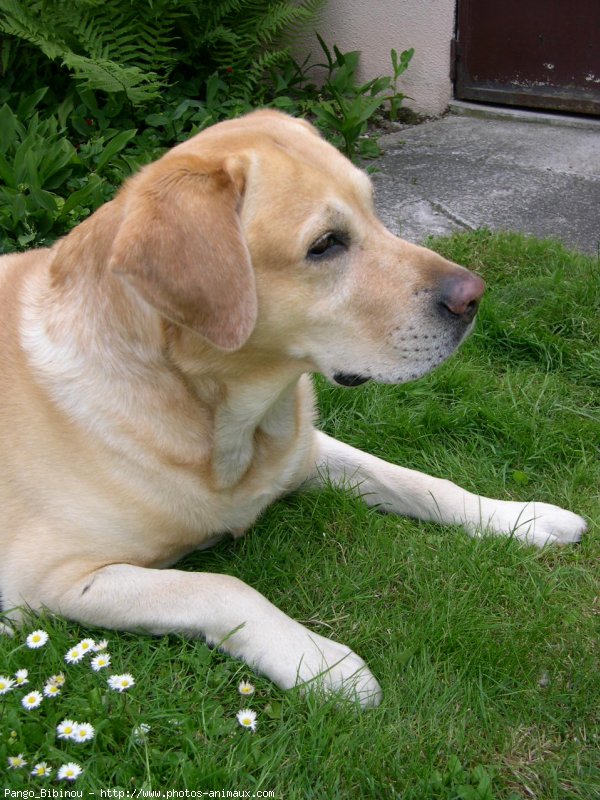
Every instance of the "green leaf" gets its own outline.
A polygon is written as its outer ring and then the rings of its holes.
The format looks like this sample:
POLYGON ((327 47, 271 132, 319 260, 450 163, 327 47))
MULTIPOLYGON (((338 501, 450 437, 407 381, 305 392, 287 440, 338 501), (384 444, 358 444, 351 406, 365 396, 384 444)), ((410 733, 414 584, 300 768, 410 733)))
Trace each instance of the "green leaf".
POLYGON ((146 124, 152 127, 164 127, 169 124, 170 120, 166 114, 157 113, 153 113, 146 116, 145 120, 146 124))
POLYGON ((282 718, 282 703, 279 701, 272 701, 265 707, 264 711, 265 715, 271 719, 277 720, 282 718))
POLYGON ((17 223, 25 218, 27 213, 27 209, 24 195, 21 193, 17 193, 13 198, 11 210, 12 214, 13 222, 17 223))
POLYGON ((12 150, 16 149, 18 140, 22 129, 10 107, 5 103, 0 109, 0 152, 7 153, 12 150))
POLYGON ((137 134, 137 129, 132 129, 128 130, 122 131, 112 138, 108 143, 102 152, 96 164, 96 171, 100 172, 107 163, 119 152, 124 148, 127 144, 137 134))
POLYGON ((486 774, 480 780, 478 784, 477 789, 479 797, 479 800, 493 800, 492 783, 490 776, 486 774))
POLYGON ((31 184, 30 191, 30 195, 37 206, 52 214, 57 212, 57 206, 56 197, 50 193, 41 189, 37 186, 31 184))
MULTIPOLYGON (((400 56, 400 62, 396 61, 396 64, 394 64, 394 77, 397 79, 400 75, 404 73, 408 67, 413 57, 415 51, 413 47, 402 52, 400 56)), ((393 54, 396 51, 392 51, 393 54)), ((393 62, 393 56, 392 59, 393 62)))
POLYGON ((456 796, 462 800, 481 800, 478 791, 475 787, 468 785, 460 785, 455 788, 456 796))
MULTIPOLYGON (((382 76, 373 80, 364 86, 368 86, 368 91, 373 95, 377 95, 387 90, 390 86, 391 80, 389 76, 382 76)), ((367 89, 364 90, 359 93, 366 93, 367 89)))
POLYGON ((85 206, 90 198, 98 196, 98 191, 104 182, 97 174, 91 174, 86 185, 68 196, 64 204, 60 215, 60 219, 64 219, 71 211, 79 206, 85 206))
POLYGON ((71 93, 65 97, 56 110, 57 118, 59 124, 61 128, 65 128, 75 106, 75 102, 71 93))
POLYGON ((331 73, 335 65, 331 52, 325 42, 320 35, 316 33, 317 38, 327 60, 327 64, 331 73))
POLYGON ((518 470, 514 470, 512 473, 512 477, 515 482, 521 485, 525 485, 529 483, 529 476, 525 472, 518 470))
POLYGON ((317 119, 323 122, 328 125, 335 130, 341 131, 341 122, 332 112, 325 108, 321 106, 315 107, 314 112, 317 119))
POLYGON ((358 98, 351 104, 347 118, 349 123, 353 125, 360 125, 370 119, 378 108, 385 102, 385 98, 381 97, 373 98, 358 98))
POLYGON ((72 144, 65 138, 59 138, 54 144, 45 158, 42 159, 40 166, 40 173, 42 185, 48 180, 61 171, 76 158, 76 151, 72 144))
MULTIPOLYGON (((14 159, 14 174, 18 185, 27 181, 28 174, 31 170, 31 157, 34 144, 35 136, 30 133, 23 140, 16 149, 14 159)), ((40 159, 38 155, 38 164, 40 159)))
POLYGON ((406 666, 414 656, 417 651, 417 647, 412 647, 403 651, 396 657, 395 662, 396 667, 400 666, 401 667, 406 666))
POLYGON ((56 172, 48 179, 44 181, 44 188, 48 191, 53 191, 58 189, 62 189, 63 185, 69 180, 73 172, 72 166, 68 165, 64 168, 56 172))
POLYGON ((16 41, 8 37, 5 37, 2 42, 2 46, 0 49, 0 56, 1 60, 2 74, 6 74, 8 70, 11 58, 14 54, 16 47, 16 41))
POLYGON ((448 773, 452 779, 456 779, 460 778, 463 774, 463 769, 462 765, 460 761, 456 755, 451 755, 448 760, 448 773))
POLYGON ((9 187, 16 189, 17 185, 16 181, 15 176, 12 169, 2 153, 0 153, 0 179, 9 187))
POLYGON ((34 109, 44 97, 47 93, 50 87, 43 87, 27 96, 26 96, 21 99, 17 108, 17 117, 22 120, 28 119, 34 109))

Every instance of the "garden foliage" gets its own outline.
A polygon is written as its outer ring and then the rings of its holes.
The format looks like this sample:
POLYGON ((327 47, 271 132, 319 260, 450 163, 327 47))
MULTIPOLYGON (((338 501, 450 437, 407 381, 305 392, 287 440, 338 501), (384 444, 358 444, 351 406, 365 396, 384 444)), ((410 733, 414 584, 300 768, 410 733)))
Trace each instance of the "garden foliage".
POLYGON ((109 198, 128 175, 170 147, 214 123, 261 106, 272 106, 296 115, 309 116, 350 157, 376 155, 377 145, 365 135, 369 121, 386 103, 393 118, 404 96, 397 88, 397 80, 410 61, 412 51, 392 55, 393 75, 360 85, 357 79, 359 52, 343 53, 319 40, 326 64, 296 63, 289 46, 294 34, 309 23, 315 25, 322 0, 15 0, 0 1, 0 252, 53 242, 109 198), (311 77, 315 65, 325 69, 324 82, 318 89, 311 77))

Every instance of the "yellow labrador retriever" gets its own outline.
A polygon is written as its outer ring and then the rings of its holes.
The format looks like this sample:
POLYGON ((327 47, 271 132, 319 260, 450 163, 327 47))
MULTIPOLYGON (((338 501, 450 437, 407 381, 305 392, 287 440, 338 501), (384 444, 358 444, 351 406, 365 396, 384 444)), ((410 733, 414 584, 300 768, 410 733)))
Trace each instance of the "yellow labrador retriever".
POLYGON ((118 195, 51 248, 2 257, 0 273, 0 433, 1 595, 7 618, 19 621, 19 607, 45 608, 86 624, 163 634, 171 631, 201 637, 240 658, 284 688, 317 679, 324 688, 356 696, 365 705, 379 702, 380 687, 361 659, 347 647, 316 634, 284 614, 256 591, 232 576, 164 569, 192 550, 205 548, 225 534, 242 535, 273 500, 300 487, 330 481, 350 486, 371 505, 399 514, 513 536, 537 544, 577 542, 586 525, 581 517, 548 504, 507 502, 476 496, 447 481, 392 465, 316 431, 313 391, 307 373, 319 372, 337 384, 352 386, 368 380, 397 384, 421 377, 449 356, 471 329, 484 285, 479 277, 437 255, 392 236, 375 217, 369 180, 305 123, 269 110, 214 126, 173 150, 129 180, 118 195))

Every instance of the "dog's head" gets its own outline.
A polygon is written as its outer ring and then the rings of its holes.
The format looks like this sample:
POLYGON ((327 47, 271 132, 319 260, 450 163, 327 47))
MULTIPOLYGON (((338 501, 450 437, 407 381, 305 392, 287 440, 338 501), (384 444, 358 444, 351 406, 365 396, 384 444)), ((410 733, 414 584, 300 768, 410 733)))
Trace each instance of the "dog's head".
POLYGON ((190 329, 221 350, 260 353, 264 359, 295 360, 300 371, 318 371, 342 385, 356 385, 370 378, 382 382, 399 383, 422 376, 449 356, 471 329, 484 285, 479 277, 424 248, 412 245, 390 234, 374 215, 371 184, 367 176, 323 140, 309 124, 272 111, 263 111, 217 125, 175 148, 131 180, 122 192, 120 222, 112 247, 109 266, 129 283, 144 300, 177 325, 190 329))

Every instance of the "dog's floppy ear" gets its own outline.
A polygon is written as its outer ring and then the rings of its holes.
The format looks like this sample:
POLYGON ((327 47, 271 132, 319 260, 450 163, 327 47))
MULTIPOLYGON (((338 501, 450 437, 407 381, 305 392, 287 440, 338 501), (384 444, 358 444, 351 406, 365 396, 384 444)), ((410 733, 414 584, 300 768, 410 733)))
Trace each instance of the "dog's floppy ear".
POLYGON ((196 156, 182 155, 162 159, 132 180, 126 191, 124 214, 113 244, 109 265, 110 269, 124 277, 142 298, 170 320, 197 332, 219 348, 232 351, 242 346, 250 335, 256 322, 257 302, 254 275, 239 216, 244 178, 237 158, 218 166, 196 156))

